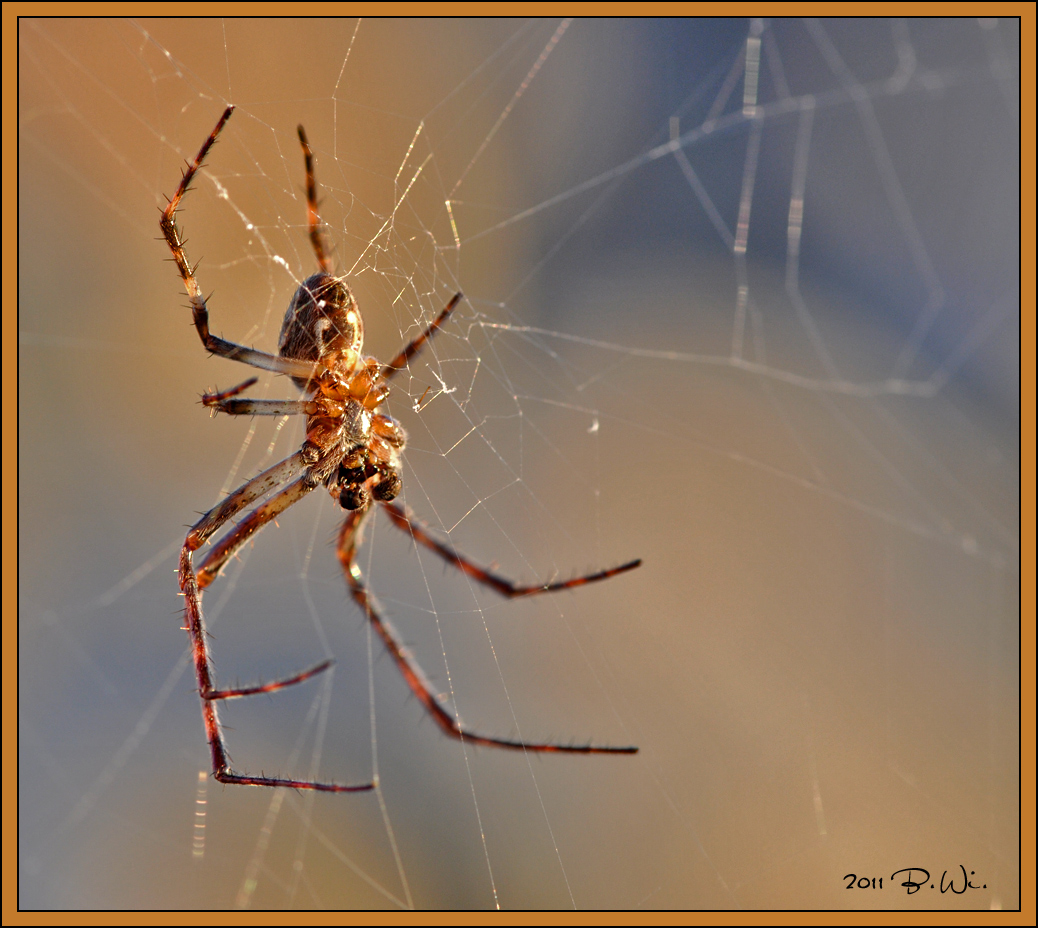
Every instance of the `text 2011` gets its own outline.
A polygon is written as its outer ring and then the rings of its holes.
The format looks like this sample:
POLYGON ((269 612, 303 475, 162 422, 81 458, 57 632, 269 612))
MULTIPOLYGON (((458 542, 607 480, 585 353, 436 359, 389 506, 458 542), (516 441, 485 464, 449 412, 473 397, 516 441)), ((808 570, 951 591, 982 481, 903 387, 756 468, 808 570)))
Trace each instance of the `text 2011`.
POLYGON ((883 889, 883 878, 869 878, 864 876, 859 878, 857 874, 849 873, 842 878, 849 881, 845 888, 850 890, 855 888, 862 889, 875 888, 883 889))

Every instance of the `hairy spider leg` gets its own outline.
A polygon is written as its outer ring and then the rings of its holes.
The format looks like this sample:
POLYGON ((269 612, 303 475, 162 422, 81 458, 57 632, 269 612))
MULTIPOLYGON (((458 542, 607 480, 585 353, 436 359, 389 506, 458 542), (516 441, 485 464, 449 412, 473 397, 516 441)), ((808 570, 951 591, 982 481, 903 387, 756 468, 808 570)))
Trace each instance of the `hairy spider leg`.
POLYGON ((202 516, 189 531, 184 546, 193 552, 203 545, 228 520, 265 494, 294 477, 307 466, 302 451, 298 451, 248 481, 202 516))
POLYGON ((208 406, 218 406, 221 402, 239 394, 243 392, 254 385, 258 382, 258 377, 253 376, 238 385, 227 390, 214 393, 207 393, 202 395, 202 404, 208 406))
POLYGON ((388 502, 383 504, 392 524, 411 536, 414 541, 435 552, 448 563, 480 583, 491 588, 506 598, 516 598, 571 589, 590 583, 601 581, 634 569, 641 565, 641 559, 636 559, 616 567, 561 581, 523 585, 516 583, 472 562, 435 537, 429 527, 397 504, 388 502))
POLYGON ((319 483, 307 472, 251 511, 235 528, 210 550, 198 569, 198 579, 201 590, 209 586, 231 557, 256 533, 316 487, 319 483))
POLYGON ((253 534, 278 514, 313 488, 313 482, 304 474, 250 513, 204 560, 197 575, 194 569, 192 554, 236 513, 279 484, 307 466, 303 454, 298 452, 249 481, 202 517, 190 531, 182 548, 179 569, 181 590, 185 598, 185 616, 189 633, 214 777, 221 782, 230 784, 294 788, 330 792, 355 792, 373 789, 374 783, 349 785, 240 774, 233 770, 221 730, 216 705, 218 701, 271 692, 306 681, 329 668, 334 661, 327 660, 291 677, 252 687, 219 690, 214 685, 206 640, 207 634, 201 602, 202 590, 211 583, 228 558, 253 534))
POLYGON ((297 129, 304 156, 307 179, 307 207, 309 235, 320 269, 324 273, 331 273, 331 267, 324 241, 321 222, 318 211, 316 183, 314 169, 314 158, 303 126, 299 125, 297 129))
MULTIPOLYGON (((394 628, 380 612, 377 603, 366 586, 356 559, 356 551, 367 510, 359 510, 348 515, 339 532, 337 554, 352 596, 364 612, 417 699, 444 733, 463 742, 525 751, 547 753, 612 754, 632 754, 638 751, 637 747, 617 747, 593 745, 566 745, 554 743, 540 743, 482 735, 464 727, 441 704, 420 666, 411 658, 394 628)), ((541 585, 530 589, 530 594, 574 586, 633 568, 637 562, 621 568, 588 578, 580 578, 560 586, 541 585)), ((452 553, 448 558, 439 548, 432 548, 463 570, 462 564, 467 563, 452 553)), ((410 526, 410 520, 395 511, 397 507, 382 503, 396 517, 400 517, 410 526)), ((512 584, 514 589, 525 589, 512 584)))
POLYGON ((331 662, 325 662, 299 675, 276 683, 234 691, 219 691, 213 687, 208 656, 205 646, 206 629, 201 607, 201 592, 191 564, 191 555, 186 545, 182 551, 180 566, 181 586, 186 602, 185 613, 192 641, 195 666, 202 702, 202 713, 210 750, 214 778, 220 782, 229 784, 306 789, 328 792, 356 792, 374 789, 375 783, 347 785, 273 777, 254 776, 237 773, 230 767, 230 760, 222 734, 216 706, 217 700, 273 691, 305 680, 327 669, 331 662))
POLYGON ((204 346, 211 353, 263 369, 307 380, 314 375, 317 366, 312 362, 273 355, 240 345, 215 336, 209 331, 209 316, 206 301, 202 294, 184 248, 185 241, 176 223, 176 214, 181 200, 190 187, 192 181, 233 111, 234 106, 228 106, 193 161, 188 165, 177 190, 161 214, 160 226, 183 281, 191 304, 195 327, 204 346))
POLYGON ((434 336, 440 329, 462 298, 462 293, 458 292, 451 299, 434 321, 428 326, 424 332, 413 340, 390 362, 382 366, 380 374, 384 380, 389 380, 399 371, 405 367, 408 361, 421 351, 430 338, 434 336))
POLYGON ((202 399, 203 405, 216 411, 234 415, 264 415, 275 416, 300 414, 317 415, 320 408, 318 403, 312 400, 245 399, 230 399, 221 394, 205 394, 202 399))

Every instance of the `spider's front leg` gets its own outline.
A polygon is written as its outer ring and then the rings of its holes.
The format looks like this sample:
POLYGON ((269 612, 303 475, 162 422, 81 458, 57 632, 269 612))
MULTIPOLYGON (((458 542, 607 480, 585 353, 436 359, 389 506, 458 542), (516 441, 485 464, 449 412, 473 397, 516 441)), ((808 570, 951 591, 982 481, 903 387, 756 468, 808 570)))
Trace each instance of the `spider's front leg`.
POLYGON ((314 158, 303 125, 298 125, 297 130, 299 139, 303 150, 307 179, 307 206, 309 235, 321 272, 330 273, 331 267, 323 237, 317 202, 317 188, 314 169, 314 158))
POLYGON ((458 292, 451 299, 434 321, 417 337, 407 345, 401 351, 393 360, 382 366, 381 375, 384 380, 389 380, 405 367, 408 361, 423 349, 425 345, 441 328, 463 297, 462 293, 458 292))
POLYGON ((262 369, 284 374, 306 381, 314 375, 315 367, 313 363, 273 355, 230 342, 210 333, 207 304, 195 276, 195 271, 186 254, 184 237, 176 222, 176 215, 181 201, 233 111, 234 106, 228 106, 215 127, 183 174, 180 185, 161 214, 160 227, 176 264, 191 303, 194 323, 203 345, 212 353, 262 369))

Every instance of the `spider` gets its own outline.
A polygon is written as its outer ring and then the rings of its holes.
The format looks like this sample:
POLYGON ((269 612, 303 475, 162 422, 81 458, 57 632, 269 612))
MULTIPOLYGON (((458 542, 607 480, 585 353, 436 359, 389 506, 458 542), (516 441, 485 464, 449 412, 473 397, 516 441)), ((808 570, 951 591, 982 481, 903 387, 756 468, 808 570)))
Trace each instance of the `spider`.
POLYGON ((463 742, 525 751, 594 754, 634 754, 638 748, 530 742, 484 735, 466 729, 442 703, 369 592, 355 557, 366 517, 380 504, 392 524, 476 581, 510 599, 563 590, 610 578, 640 566, 640 559, 570 580, 523 586, 468 561, 394 500, 402 490, 401 455, 407 441, 403 428, 380 410, 391 381, 441 328, 463 296, 458 292, 425 330, 386 364, 362 355, 363 322, 347 280, 333 274, 318 212, 313 154, 302 126, 297 127, 306 169, 309 237, 320 269, 300 284, 285 313, 276 356, 221 339, 210 332, 207 306, 184 249, 185 240, 175 220, 178 206, 235 108, 229 105, 181 178, 179 187, 161 214, 160 226, 190 299, 194 324, 202 343, 210 353, 290 377, 302 390, 303 400, 243 399, 238 396, 258 380, 254 377, 227 391, 205 394, 201 402, 210 409, 234 415, 305 415, 307 437, 298 451, 243 484, 189 528, 179 559, 179 579, 214 778, 222 783, 339 792, 370 790, 376 783, 350 785, 243 774, 233 770, 216 709, 220 701, 273 692, 299 684, 327 670, 333 662, 329 659, 293 676, 252 687, 218 689, 214 682, 202 605, 202 592, 217 578, 230 558, 259 530, 319 486, 324 485, 346 514, 337 538, 337 553, 350 593, 368 619, 415 696, 444 733, 463 742), (196 569, 192 555, 239 513, 255 504, 254 508, 218 541, 196 569))

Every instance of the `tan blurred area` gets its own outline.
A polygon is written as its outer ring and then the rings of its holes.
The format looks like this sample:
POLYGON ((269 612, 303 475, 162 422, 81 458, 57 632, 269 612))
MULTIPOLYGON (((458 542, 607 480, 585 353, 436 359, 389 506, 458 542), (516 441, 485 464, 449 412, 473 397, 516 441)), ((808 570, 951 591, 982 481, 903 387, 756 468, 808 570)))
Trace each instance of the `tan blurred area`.
MULTIPOLYGON (((20 21, 19 415, 20 905, 29 908, 987 909, 1019 906, 1019 508, 1016 37, 1011 24, 821 24, 668 21, 339 20, 20 21), (217 334, 272 352, 289 297, 315 264, 306 235, 299 123, 313 143, 328 237, 365 313, 366 350, 387 359, 460 289, 466 298, 452 325, 397 385, 388 407, 408 431, 406 503, 473 559, 526 579, 578 574, 642 557, 638 571, 558 596, 505 604, 424 554, 382 520, 370 526, 361 567, 410 648, 470 725, 494 734, 639 745, 636 757, 536 757, 451 743, 429 722, 347 596, 332 545, 339 512, 318 492, 261 535, 205 597, 218 674, 226 682, 276 679, 334 654, 333 676, 224 710, 234 760, 251 771, 381 783, 379 795, 321 796, 221 787, 210 778, 194 681, 185 664, 175 565, 185 526, 265 463, 298 447, 299 425, 207 417, 198 396, 250 377, 244 366, 204 356, 158 224, 159 209, 227 103, 237 108, 179 216, 217 334), (818 94, 809 138, 796 106, 729 126, 679 148, 732 236, 751 190, 746 260, 734 256, 675 154, 645 157, 672 137, 740 109, 747 36, 760 38, 760 102, 818 94), (788 236, 798 143, 807 146, 798 304, 790 295, 788 236), (957 884, 907 893, 905 867, 957 884), (901 92, 887 86, 907 47, 917 58, 901 92), (834 49, 866 97, 848 93, 834 49)), ((294 396, 290 383, 264 376, 256 396, 294 396)))

